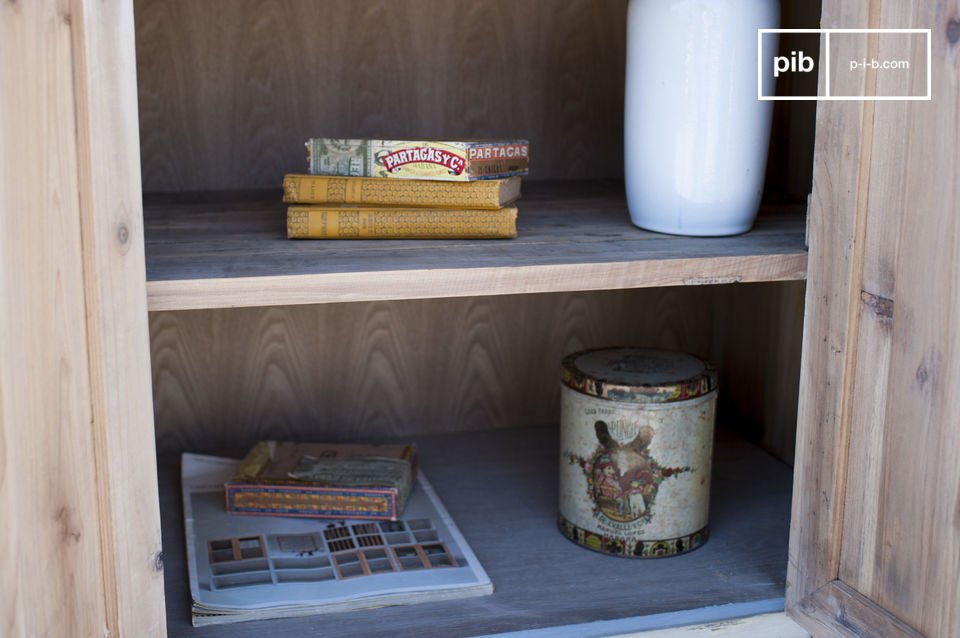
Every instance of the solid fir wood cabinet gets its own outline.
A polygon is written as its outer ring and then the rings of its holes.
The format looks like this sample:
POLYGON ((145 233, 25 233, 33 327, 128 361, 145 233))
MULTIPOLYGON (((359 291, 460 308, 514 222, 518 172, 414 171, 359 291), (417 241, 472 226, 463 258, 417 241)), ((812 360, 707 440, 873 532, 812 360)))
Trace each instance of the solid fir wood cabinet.
MULTIPOLYGON (((786 595, 788 613, 815 635, 960 635, 960 473, 954 460, 960 450, 956 318, 960 310, 958 198, 959 8, 956 3, 823 1, 822 27, 932 28, 932 102, 824 102, 818 105, 807 255, 801 217, 767 214, 749 236, 727 240, 666 239, 631 231, 616 188, 622 84, 622 38, 610 36, 624 1, 551 3, 331 2, 115 2, 18 0, 0 7, 0 194, 3 202, 0 268, 0 504, 6 524, 0 570, 3 635, 163 635, 167 629, 164 586, 175 558, 161 556, 161 521, 176 515, 155 455, 243 446, 263 437, 420 437, 442 457, 452 448, 434 436, 447 431, 469 441, 529 441, 521 426, 555 423, 555 364, 563 351, 628 338, 690 349, 717 360, 728 383, 723 410, 731 428, 788 461, 795 456, 786 595), (270 237, 270 199, 182 193, 272 187, 277 173, 296 167, 295 149, 318 123, 368 136, 394 125, 397 134, 529 136, 539 165, 521 209, 521 240, 505 247, 459 243, 420 251, 322 246, 295 249, 270 237), (335 35, 310 38, 318 22, 335 35)), ((805 130, 797 113, 776 129, 770 182, 795 195, 805 130)), ((868 38, 830 55, 908 55, 868 38)), ((866 72, 864 94, 891 88, 898 78, 866 72)))

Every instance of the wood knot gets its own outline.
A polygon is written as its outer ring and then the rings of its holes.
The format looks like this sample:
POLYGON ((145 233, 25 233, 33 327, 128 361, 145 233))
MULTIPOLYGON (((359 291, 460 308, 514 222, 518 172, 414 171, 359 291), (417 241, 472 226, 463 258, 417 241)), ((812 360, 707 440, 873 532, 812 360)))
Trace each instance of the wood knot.
POLYGON ((954 45, 960 42, 960 20, 955 18, 948 21, 946 32, 948 42, 952 45, 954 45))
POLYGON ((163 563, 163 555, 162 551, 158 551, 154 556, 153 567, 154 571, 162 574, 164 566, 163 563))
POLYGON ((926 383, 929 378, 929 374, 927 369, 925 365, 921 364, 917 369, 915 377, 918 383, 921 387, 926 383))
POLYGON ((894 305, 894 300, 875 295, 862 290, 861 293, 861 300, 875 315, 883 319, 889 319, 893 317, 894 305))
POLYGON ((61 541, 65 543, 71 542, 78 543, 81 537, 81 532, 72 526, 72 518, 70 509, 66 506, 62 506, 55 515, 55 520, 60 524, 60 533, 61 541))
POLYGON ((122 223, 118 225, 116 236, 118 241, 122 245, 126 245, 129 240, 129 232, 128 227, 122 223))

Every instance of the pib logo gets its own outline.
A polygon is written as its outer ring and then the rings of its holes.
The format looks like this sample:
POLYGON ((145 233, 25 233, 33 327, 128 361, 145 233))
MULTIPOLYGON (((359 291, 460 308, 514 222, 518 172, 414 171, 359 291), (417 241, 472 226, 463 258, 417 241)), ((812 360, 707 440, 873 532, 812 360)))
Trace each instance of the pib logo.
POLYGON ((813 57, 807 55, 802 51, 791 51, 790 56, 774 56, 774 78, 779 78, 781 73, 792 72, 798 72, 807 73, 813 71, 815 64, 813 57))

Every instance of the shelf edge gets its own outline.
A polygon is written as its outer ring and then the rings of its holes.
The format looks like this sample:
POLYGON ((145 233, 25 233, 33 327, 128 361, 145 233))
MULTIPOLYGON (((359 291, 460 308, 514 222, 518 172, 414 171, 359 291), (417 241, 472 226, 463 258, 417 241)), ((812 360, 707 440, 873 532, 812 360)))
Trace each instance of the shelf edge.
POLYGON ((679 286, 802 280, 806 278, 807 252, 801 251, 787 253, 725 257, 629 261, 598 263, 446 269, 428 269, 204 279, 147 281, 148 311, 158 311, 418 299, 679 286))

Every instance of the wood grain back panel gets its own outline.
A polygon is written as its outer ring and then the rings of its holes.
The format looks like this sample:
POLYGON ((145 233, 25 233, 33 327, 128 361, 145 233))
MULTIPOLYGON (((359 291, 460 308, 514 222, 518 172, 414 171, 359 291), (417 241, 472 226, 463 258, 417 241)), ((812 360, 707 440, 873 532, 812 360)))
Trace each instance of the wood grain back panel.
POLYGON ((657 291, 640 299, 624 293, 521 295, 494 297, 153 313, 151 317, 158 442, 164 451, 244 447, 261 438, 368 439, 555 422, 558 416, 559 362, 563 354, 585 347, 634 341, 646 331, 659 336, 660 343, 677 345, 682 335, 687 345, 706 350, 707 315, 671 317, 689 293, 682 291, 657 291))
POLYGON ((549 294, 151 313, 151 326, 158 447, 164 452, 241 449, 262 438, 331 440, 370 439, 553 423, 559 419, 559 361, 564 354, 583 348, 622 344, 654 345, 692 351, 718 362, 724 389, 720 394, 728 421, 753 424, 743 432, 791 460, 797 388, 788 380, 799 371, 798 351, 803 284, 793 283, 669 288, 648 290, 549 294), (771 370, 788 370, 782 377, 771 370))
MULTIPOLYGON (((519 137, 531 140, 531 179, 622 178, 626 0, 473 0, 467 3, 438 0, 326 0, 321 3, 310 0, 135 0, 143 180, 146 192, 278 187, 284 173, 305 170, 304 141, 310 137, 453 138, 519 137)), ((803 200, 810 189, 814 119, 813 104, 777 102, 767 183, 772 198, 803 200)), ((819 2, 784 0, 783 27, 816 27, 819 19, 819 2)))
POLYGON ((463 137, 521 137, 530 139, 533 157, 531 177, 616 177, 622 174, 622 114, 626 0, 575 0, 570 2, 489 0, 459 4, 440 0, 387 1, 238 0, 139 0, 135 3, 144 189, 148 191, 277 187, 284 173, 305 169, 304 141, 310 137, 452 138, 463 137))

